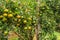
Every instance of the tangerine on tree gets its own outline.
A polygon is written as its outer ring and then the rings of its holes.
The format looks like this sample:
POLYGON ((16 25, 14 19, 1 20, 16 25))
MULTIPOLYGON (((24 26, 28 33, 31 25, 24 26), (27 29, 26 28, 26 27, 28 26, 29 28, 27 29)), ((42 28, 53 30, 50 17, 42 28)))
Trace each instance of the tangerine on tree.
POLYGON ((17 15, 17 18, 21 18, 21 16, 19 15, 17 15))
POLYGON ((27 23, 27 20, 24 20, 23 23, 27 23))
POLYGON ((20 26, 20 24, 17 24, 17 26, 20 26))
POLYGON ((18 22, 22 21, 20 20, 22 19, 18 19, 18 22))
POLYGON ((2 14, 1 16, 0 14, 0 19, 3 18, 2 14))
POLYGON ((27 19, 31 20, 33 19, 29 18, 27 19))
POLYGON ((8 9, 4 9, 4 12, 8 12, 8 9))
POLYGON ((7 13, 5 13, 2 15, 6 17, 7 15, 7 13))
POLYGON ((13 17, 13 14, 8 14, 8 18, 9 18, 13 17))
POLYGON ((20 17, 23 18, 23 16, 20 17))
POLYGON ((28 29, 32 29, 30 25, 28 28, 28 29))
POLYGON ((24 27, 25 30, 29 28, 25 27, 24 27))
POLYGON ((8 33, 8 31, 4 31, 4 35, 7 35, 8 33))

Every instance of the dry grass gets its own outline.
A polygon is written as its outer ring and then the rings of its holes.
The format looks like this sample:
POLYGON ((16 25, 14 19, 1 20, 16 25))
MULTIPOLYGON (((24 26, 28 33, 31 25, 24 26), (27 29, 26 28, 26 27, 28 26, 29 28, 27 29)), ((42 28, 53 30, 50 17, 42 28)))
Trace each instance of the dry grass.
POLYGON ((8 40, 17 40, 18 38, 18 36, 13 32, 9 32, 8 40))

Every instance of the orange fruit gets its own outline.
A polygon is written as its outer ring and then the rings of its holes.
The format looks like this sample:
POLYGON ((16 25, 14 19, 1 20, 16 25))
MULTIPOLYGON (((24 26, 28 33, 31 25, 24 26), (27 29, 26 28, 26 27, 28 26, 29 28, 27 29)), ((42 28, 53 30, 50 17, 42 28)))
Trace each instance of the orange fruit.
POLYGON ((0 14, 0 18, 3 18, 2 14, 1 16, 0 14))
POLYGON ((29 18, 27 19, 31 20, 33 19, 29 18))
POLYGON ((22 21, 20 20, 22 19, 18 19, 18 22, 22 21))
POLYGON ((23 18, 23 16, 20 17, 23 18))
POLYGON ((17 26, 20 26, 20 24, 17 24, 17 26))
POLYGON ((17 18, 21 18, 21 16, 19 15, 17 15, 17 18))
POLYGON ((25 27, 24 27, 25 30, 29 28, 25 27))
POLYGON ((4 31, 4 35, 7 35, 8 33, 8 31, 4 31))
POLYGON ((22 22, 27 23, 27 21, 25 20, 22 22))
POLYGON ((7 15, 7 13, 5 13, 2 15, 6 17, 7 15))
POLYGON ((13 17, 13 14, 8 14, 8 16, 9 18, 13 17))
POLYGON ((4 12, 8 12, 8 9, 4 9, 4 12))
POLYGON ((31 26, 29 26, 28 29, 31 29, 31 26))

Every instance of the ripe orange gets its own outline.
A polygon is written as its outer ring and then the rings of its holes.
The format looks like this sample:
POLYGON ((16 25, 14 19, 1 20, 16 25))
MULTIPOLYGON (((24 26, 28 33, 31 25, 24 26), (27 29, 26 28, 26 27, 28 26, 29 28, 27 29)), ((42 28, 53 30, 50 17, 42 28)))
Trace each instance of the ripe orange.
POLYGON ((6 31, 5 30, 4 35, 7 35, 8 33, 8 31, 6 31))
POLYGON ((20 24, 17 24, 17 26, 20 26, 20 24))
POLYGON ((4 9, 4 12, 8 12, 8 9, 4 9))
POLYGON ((31 29, 31 26, 29 26, 28 29, 31 29))
POLYGON ((23 28, 26 30, 29 28, 25 27, 23 28))
POLYGON ((23 18, 23 16, 20 17, 23 18))
POLYGON ((5 13, 2 15, 6 17, 7 15, 7 13, 5 13))
POLYGON ((27 23, 27 20, 24 20, 23 23, 27 23))
POLYGON ((22 19, 18 19, 18 22, 22 21, 20 20, 22 19))
POLYGON ((17 15, 17 18, 21 18, 21 16, 19 15, 17 15))
POLYGON ((9 18, 13 17, 13 14, 8 14, 8 18, 9 18))
POLYGON ((1 16, 0 14, 0 19, 3 18, 2 14, 1 16))
POLYGON ((29 18, 27 19, 31 20, 33 19, 29 18))

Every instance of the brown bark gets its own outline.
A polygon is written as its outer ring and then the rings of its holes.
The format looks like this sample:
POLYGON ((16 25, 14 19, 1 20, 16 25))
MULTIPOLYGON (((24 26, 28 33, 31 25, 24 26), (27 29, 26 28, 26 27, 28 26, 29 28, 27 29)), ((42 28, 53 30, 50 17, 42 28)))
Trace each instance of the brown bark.
MULTIPOLYGON (((36 14, 37 18, 37 23, 35 24, 37 24, 35 28, 35 33, 33 39, 34 40, 39 40, 39 36, 38 38, 40 29, 40 22, 39 24, 40 17, 37 15, 36 14)), ((38 14, 39 12, 39 8, 40 0, 36 0, 37 4, 38 2, 36 9, 38 14)))

